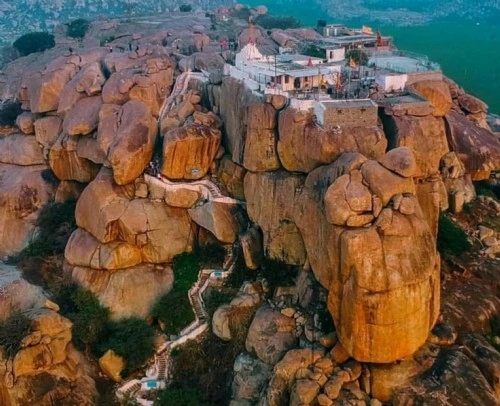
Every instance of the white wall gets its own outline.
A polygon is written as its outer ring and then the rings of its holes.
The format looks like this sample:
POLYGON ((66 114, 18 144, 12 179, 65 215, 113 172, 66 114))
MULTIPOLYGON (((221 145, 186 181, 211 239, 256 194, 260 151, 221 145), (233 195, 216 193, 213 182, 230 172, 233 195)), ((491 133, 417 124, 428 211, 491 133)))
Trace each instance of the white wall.
POLYGON ((345 60, 345 48, 341 48, 328 50, 327 49, 326 54, 328 62, 339 62, 345 60))
POLYGON ((384 91, 395 91, 404 89, 406 85, 408 79, 408 75, 406 74, 395 75, 391 74, 392 75, 388 75, 380 74, 382 75, 377 75, 375 79, 376 83, 383 87, 384 91))

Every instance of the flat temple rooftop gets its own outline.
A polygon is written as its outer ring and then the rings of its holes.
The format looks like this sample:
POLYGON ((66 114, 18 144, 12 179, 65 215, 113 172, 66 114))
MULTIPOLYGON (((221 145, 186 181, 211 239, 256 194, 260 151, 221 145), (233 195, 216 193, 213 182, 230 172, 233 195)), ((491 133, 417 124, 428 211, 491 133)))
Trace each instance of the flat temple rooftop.
POLYGON ((405 104, 410 103, 414 104, 415 103, 427 103, 427 101, 421 97, 415 94, 409 93, 407 94, 384 98, 385 99, 378 100, 379 104, 386 105, 405 104))
POLYGON ((355 99, 351 100, 331 100, 319 102, 326 108, 351 108, 372 107, 376 107, 375 103, 369 99, 355 99))

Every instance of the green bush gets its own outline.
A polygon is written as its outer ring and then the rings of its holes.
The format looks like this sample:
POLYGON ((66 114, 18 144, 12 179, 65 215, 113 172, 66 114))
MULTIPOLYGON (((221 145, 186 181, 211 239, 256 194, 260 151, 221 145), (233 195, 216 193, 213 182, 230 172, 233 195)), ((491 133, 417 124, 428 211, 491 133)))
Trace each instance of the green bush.
POLYGON ((251 15, 250 9, 247 7, 243 7, 239 10, 234 10, 230 13, 232 17, 241 19, 245 21, 248 21, 251 15))
POLYGON ((466 233, 457 225, 452 221, 449 218, 445 213, 441 213, 439 219, 437 241, 437 248, 440 253, 458 256, 470 250, 472 246, 466 233))
POLYGON ((262 15, 255 18, 255 23, 259 25, 265 29, 274 29, 272 28, 281 29, 287 29, 298 28, 301 26, 300 21, 295 18, 291 16, 278 16, 262 15))
POLYGON ((76 228, 76 222, 74 217, 76 202, 56 203, 52 202, 47 204, 41 209, 35 224, 37 228, 37 232, 29 244, 19 255, 20 258, 25 258, 39 256, 45 256, 63 254, 67 242, 71 234, 76 228))
POLYGON ((106 307, 102 306, 96 296, 90 291, 80 287, 75 284, 70 284, 62 287, 54 299, 59 306, 61 314, 70 319, 73 323, 73 339, 76 345, 80 348, 84 348, 87 350, 100 339, 110 315, 110 310, 106 307))
POLYGON ((480 181, 474 183, 475 191, 476 191, 476 195, 490 197, 494 199, 498 199, 498 198, 495 193, 492 189, 488 182, 480 181))
POLYGON ((182 291, 187 293, 194 283, 197 281, 200 268, 197 252, 193 252, 189 253, 183 253, 174 257, 172 267, 175 279, 174 280, 173 291, 182 291))
POLYGON ((79 18, 67 24, 67 31, 66 31, 68 36, 77 39, 83 39, 91 26, 90 21, 87 20, 82 18, 79 18))
POLYGON ((21 56, 25 56, 37 52, 41 52, 54 47, 55 45, 55 40, 53 35, 45 32, 33 32, 21 36, 13 43, 13 47, 18 51, 21 56))
POLYGON ((313 45, 308 45, 302 52, 302 54, 312 57, 320 58, 325 59, 326 54, 325 51, 313 45))
POLYGON ((347 51, 345 57, 345 58, 348 63, 351 59, 358 65, 367 65, 368 63, 368 57, 366 53, 359 49, 354 49, 347 51))
POLYGON ((184 4, 180 6, 180 11, 183 12, 191 12, 192 10, 192 6, 188 4, 184 4))
POLYGON ((188 298, 187 292, 171 290, 173 291, 163 295, 156 301, 151 310, 151 315, 166 325, 165 326, 164 331, 168 334, 177 334, 188 325, 195 320, 195 316, 188 298))
POLYGON ((226 256, 226 252, 225 248, 221 245, 217 244, 209 244, 202 246, 198 247, 195 254, 198 258, 199 262, 206 266, 222 266, 226 256))
POLYGON ((31 329, 31 320, 26 316, 19 312, 16 312, 0 323, 0 344, 3 348, 7 357, 12 358, 16 355, 19 350, 22 339, 30 333, 31 329))
POLYGON ((137 317, 131 317, 115 321, 111 321, 107 323, 102 333, 96 348, 96 353, 100 356, 110 349, 122 357, 126 360, 126 367, 122 374, 125 377, 143 366, 149 358, 153 356, 155 352, 155 329, 147 324, 145 320, 137 317))
POLYGON ((206 404, 203 400, 203 396, 202 395, 197 388, 194 388, 189 385, 177 384, 165 389, 159 393, 158 397, 154 403, 155 406, 200 406, 206 404))
POLYGON ((17 116, 22 113, 21 104, 16 100, 8 100, 4 102, 0 102, 0 126, 11 126, 15 125, 17 116))

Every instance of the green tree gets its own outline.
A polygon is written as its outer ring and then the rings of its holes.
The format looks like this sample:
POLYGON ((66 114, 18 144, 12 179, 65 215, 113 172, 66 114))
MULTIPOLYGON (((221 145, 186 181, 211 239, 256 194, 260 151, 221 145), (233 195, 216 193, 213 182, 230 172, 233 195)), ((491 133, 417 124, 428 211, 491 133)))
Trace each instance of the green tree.
POLYGON ((111 349, 126 360, 126 367, 123 373, 124 377, 128 375, 144 365, 146 361, 154 355, 155 349, 155 329, 147 324, 145 320, 137 317, 131 317, 107 323, 97 347, 97 354, 100 355, 111 349))
POLYGON ((180 11, 183 12, 191 12, 192 10, 192 6, 188 4, 184 4, 180 6, 180 11))
POLYGON ((452 221, 450 219, 446 214, 441 213, 439 219, 438 227, 437 244, 438 251, 443 254, 458 256, 470 250, 472 246, 465 231, 452 221))
POLYGON ((367 65, 368 63, 368 58, 367 54, 360 49, 352 49, 348 51, 347 51, 345 56, 348 63, 351 59, 358 65, 367 65))
POLYGON ((301 26, 300 21, 295 18, 291 16, 280 16, 262 15, 255 18, 255 23, 259 25, 265 29, 274 29, 272 28, 281 29, 287 29, 298 28, 301 26))
POLYGON ((85 348, 87 352, 100 338, 105 326, 109 319, 110 313, 109 309, 103 306, 92 292, 75 284, 72 284, 63 286, 54 299, 60 306, 61 314, 69 318, 73 323, 73 338, 78 347, 85 348))
POLYGON ((31 329, 31 320, 26 316, 20 312, 16 312, 0 323, 0 344, 3 348, 7 357, 11 358, 15 356, 19 350, 22 339, 30 333, 31 329))
POLYGON ((194 388, 188 385, 176 385, 163 390, 160 392, 158 397, 154 403, 155 406, 199 406, 207 404, 203 402, 201 393, 199 392, 197 388, 194 388))
POLYGON ((77 39, 83 39, 88 31, 90 27, 90 21, 87 20, 82 18, 79 18, 67 24, 67 35, 70 37, 77 39))
POLYGON ((16 100, 8 100, 0 103, 0 126, 12 126, 15 124, 17 116, 22 113, 21 104, 16 100))
POLYGON ((20 37, 13 43, 13 47, 19 52, 21 56, 25 56, 37 52, 41 52, 54 47, 55 45, 55 40, 53 35, 45 32, 33 32, 24 35, 20 37))

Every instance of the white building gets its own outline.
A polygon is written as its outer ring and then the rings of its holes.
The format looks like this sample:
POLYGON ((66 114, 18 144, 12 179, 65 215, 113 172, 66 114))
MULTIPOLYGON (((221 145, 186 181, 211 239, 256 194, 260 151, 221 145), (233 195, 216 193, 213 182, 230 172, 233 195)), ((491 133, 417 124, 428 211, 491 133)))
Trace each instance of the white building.
POLYGON ((375 82, 381 86, 383 90, 387 92, 402 91, 406 86, 408 79, 408 75, 406 74, 390 72, 381 72, 375 76, 375 82))
POLYGON ((255 44, 249 42, 235 57, 235 64, 236 72, 230 70, 231 75, 239 78, 246 77, 252 81, 256 82, 261 90, 270 87, 276 88, 283 92, 311 90, 323 86, 334 85, 341 72, 341 63, 331 64, 325 64, 323 58, 316 58, 297 54, 269 55, 265 56, 260 53, 255 44))

